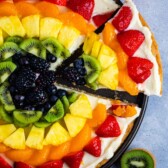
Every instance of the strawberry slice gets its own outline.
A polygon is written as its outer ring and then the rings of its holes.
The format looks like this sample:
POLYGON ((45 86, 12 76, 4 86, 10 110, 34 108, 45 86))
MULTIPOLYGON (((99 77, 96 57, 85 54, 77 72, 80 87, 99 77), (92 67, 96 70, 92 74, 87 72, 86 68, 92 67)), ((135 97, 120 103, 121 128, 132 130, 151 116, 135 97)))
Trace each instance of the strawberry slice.
POLYGON ((63 162, 64 160, 70 168, 79 168, 80 166, 80 164, 84 155, 84 152, 83 151, 79 151, 79 152, 74 153, 63 158, 63 162))
POLYGON ((86 146, 85 146, 84 150, 96 157, 99 157, 101 154, 101 141, 99 137, 98 136, 94 138, 89 142, 90 143, 86 146))
POLYGON ((66 6, 67 2, 67 0, 45 0, 45 1, 56 4, 62 6, 66 6))
POLYGON ((114 26, 118 31, 122 31, 126 29, 129 25, 131 21, 133 16, 132 12, 130 8, 126 6, 125 6, 121 8, 119 12, 114 18, 112 22, 112 23, 114 26))
POLYGON ((27 163, 19 162, 15 162, 14 164, 14 168, 33 168, 31 166, 26 164, 27 163))
POLYGON ((118 137, 121 133, 121 131, 118 123, 115 117, 111 115, 109 115, 99 128, 96 130, 96 134, 101 137, 118 137))
POLYGON ((94 0, 70 0, 67 2, 67 6, 72 10, 75 12, 76 12, 81 15, 87 20, 91 20, 89 19, 91 18, 95 3, 94 4, 94 0))
POLYGON ((92 17, 93 21, 97 27, 98 27, 105 23, 112 15, 114 11, 112 11, 105 14, 92 16, 94 17, 93 18, 92 17))
POLYGON ((133 80, 137 83, 142 83, 151 75, 151 71, 149 71, 153 68, 153 64, 150 60, 142 58, 137 57, 133 57, 129 59, 127 64, 128 72, 129 75, 132 79, 133 80))
POLYGON ((52 161, 45 163, 40 166, 36 167, 39 168, 63 168, 63 161, 61 160, 55 160, 57 161, 52 161))
POLYGON ((0 158, 0 168, 12 168, 1 156, 0 158))
POLYGON ((143 33, 137 30, 127 30, 129 31, 122 32, 117 34, 117 38, 122 48, 125 52, 127 55, 131 57, 141 45, 145 39, 145 37, 143 33))

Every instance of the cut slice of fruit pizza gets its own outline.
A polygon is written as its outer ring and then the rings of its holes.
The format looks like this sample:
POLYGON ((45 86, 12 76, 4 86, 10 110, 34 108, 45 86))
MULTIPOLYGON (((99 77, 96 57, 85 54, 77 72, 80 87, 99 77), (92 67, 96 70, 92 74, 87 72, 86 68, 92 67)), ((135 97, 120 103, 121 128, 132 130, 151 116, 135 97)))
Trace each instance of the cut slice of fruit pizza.
POLYGON ((5 168, 31 168, 35 167, 40 168, 57 168, 68 167, 72 168, 87 167, 99 167, 111 158, 124 141, 132 129, 134 121, 140 114, 141 110, 141 106, 138 100, 141 92, 147 95, 161 95, 162 75, 162 71, 159 53, 156 42, 148 27, 131 0, 127 0, 123 5, 110 0, 84 0, 80 1, 70 0, 25 1, 15 0, 14 2, 10 1, 6 1, 0 2, 0 167, 5 168))

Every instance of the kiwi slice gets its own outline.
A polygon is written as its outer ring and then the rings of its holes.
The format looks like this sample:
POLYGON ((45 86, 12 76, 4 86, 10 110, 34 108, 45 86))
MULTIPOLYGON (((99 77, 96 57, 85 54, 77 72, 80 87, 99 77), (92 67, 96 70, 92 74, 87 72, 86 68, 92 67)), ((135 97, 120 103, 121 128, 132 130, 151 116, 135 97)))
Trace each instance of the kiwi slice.
POLYGON ((34 123, 35 126, 39 128, 46 128, 52 124, 52 123, 47 122, 45 119, 40 119, 39 121, 34 123))
POLYGON ((64 111, 67 112, 68 112, 70 104, 69 105, 69 101, 67 97, 65 96, 64 95, 61 99, 62 102, 64 107, 64 111))
POLYGON ((12 123, 12 116, 11 118, 10 114, 7 113, 4 109, 2 105, 0 105, 0 118, 8 123, 12 123))
POLYGON ((2 83, 4 84, 0 86, 0 100, 3 105, 4 105, 4 109, 7 111, 11 112, 11 111, 15 110, 15 106, 12 99, 11 95, 8 89, 9 86, 7 82, 4 82, 6 83, 2 83))
POLYGON ((44 118, 46 120, 49 122, 52 122, 50 123, 57 121, 63 117, 64 115, 64 107, 60 99, 58 99, 56 103, 48 112, 44 118))
POLYGON ((52 37, 51 37, 49 38, 48 38, 42 41, 43 46, 51 53, 55 56, 58 57, 68 57, 70 56, 70 52, 65 48, 64 47, 64 46, 60 44, 60 42, 56 39, 52 37))
POLYGON ((39 40, 31 38, 27 39, 26 39, 21 43, 20 44, 20 48, 28 52, 29 53, 30 53, 43 59, 46 59, 46 50, 39 40))
POLYGON ((69 95, 68 96, 68 100, 70 104, 71 104, 77 100, 79 96, 77 93, 73 92, 69 95))
POLYGON ((32 111, 24 110, 18 111, 20 110, 15 110, 13 113, 13 117, 18 121, 21 123, 26 124, 28 124, 36 122, 42 117, 42 112, 40 111, 32 111))
POLYGON ((89 83, 88 86, 94 90, 97 90, 98 88, 98 84, 95 82, 91 83, 89 83))
POLYGON ((91 56, 83 54, 82 57, 84 61, 84 65, 87 71, 87 74, 85 78, 88 84, 89 82, 89 84, 95 82, 99 76, 101 71, 101 66, 98 60, 95 58, 91 56))
POLYGON ((17 120, 16 120, 14 117, 13 122, 15 126, 24 128, 28 126, 29 124, 22 123, 17 120))
POLYGON ((10 36, 6 38, 5 41, 6 42, 13 42, 17 44, 20 44, 23 40, 23 38, 18 36, 10 36))
POLYGON ((1 62, 0 65, 0 84, 4 82, 11 74, 16 68, 16 65, 13 63, 9 61, 5 61, 7 62, 1 62))
POLYGON ((15 54, 15 53, 20 52, 20 49, 16 43, 12 42, 5 42, 0 48, 0 58, 1 60, 5 60, 9 58, 15 54))
POLYGON ((130 151, 129 151, 124 154, 121 159, 121 168, 154 168, 155 166, 155 162, 152 156, 151 155, 151 154, 144 150, 139 149, 135 149, 130 151))

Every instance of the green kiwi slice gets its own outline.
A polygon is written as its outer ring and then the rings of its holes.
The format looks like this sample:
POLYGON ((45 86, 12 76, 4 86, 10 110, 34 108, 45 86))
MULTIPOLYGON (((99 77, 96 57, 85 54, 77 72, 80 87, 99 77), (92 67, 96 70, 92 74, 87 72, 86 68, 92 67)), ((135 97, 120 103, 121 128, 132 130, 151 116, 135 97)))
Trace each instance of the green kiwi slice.
POLYGON ((101 70, 101 66, 98 60, 95 58, 91 56, 83 54, 82 57, 84 61, 84 65, 87 71, 87 74, 85 78, 87 82, 88 83, 90 84, 96 81, 100 74, 101 70))
POLYGON ((91 83, 89 83, 88 86, 94 90, 97 90, 98 88, 98 84, 95 82, 91 83))
POLYGON ((20 49, 16 43, 12 42, 5 42, 0 48, 0 60, 5 60, 9 58, 15 54, 15 53, 20 52, 20 49))
POLYGON ((56 103, 48 112, 44 118, 46 120, 49 122, 52 122, 50 123, 57 121, 63 117, 64 115, 64 107, 62 102, 60 102, 62 101, 58 99, 56 103))
POLYGON ((121 161, 121 168, 155 168, 155 162, 152 156, 151 155, 151 154, 144 150, 138 149, 134 149, 136 150, 132 150, 127 152, 122 156, 121 161))
POLYGON ((18 44, 20 44, 23 40, 23 38, 18 36, 10 36, 6 38, 5 41, 6 42, 12 42, 18 44))
POLYGON ((21 123, 26 124, 28 124, 36 122, 42 117, 42 112, 40 111, 34 111, 22 110, 18 111, 20 110, 15 110, 13 113, 13 117, 18 121, 21 123))
POLYGON ((39 121, 34 123, 35 126, 39 128, 46 128, 52 124, 52 123, 47 122, 45 119, 40 119, 39 121))
POLYGON ((17 120, 14 118, 13 121, 14 125, 18 127, 24 128, 28 126, 29 124, 22 123, 17 120))
POLYGON ((48 38, 42 41, 43 46, 51 53, 55 56, 58 57, 68 57, 70 56, 70 52, 65 48, 64 47, 64 46, 60 44, 60 42, 56 39, 52 37, 51 37, 49 38, 48 38))
POLYGON ((71 104, 77 100, 79 96, 77 93, 73 92, 72 93, 68 95, 68 100, 70 104, 71 104))
POLYGON ((27 39, 26 39, 21 43, 20 44, 20 48, 26 51, 27 52, 39 57, 43 59, 46 59, 46 50, 39 40, 31 38, 27 39))
POLYGON ((11 115, 7 113, 4 109, 2 105, 0 105, 0 118, 8 123, 12 123, 13 121, 11 116, 9 116, 11 115))
POLYGON ((67 112, 68 112, 70 104, 69 105, 69 101, 67 97, 65 96, 64 95, 61 99, 62 102, 64 107, 64 111, 67 112))
POLYGON ((14 109, 15 111, 15 106, 12 99, 11 95, 8 89, 9 84, 6 82, 4 83, 2 83, 4 84, 0 86, 0 100, 3 105, 4 105, 4 109, 9 112, 13 111, 14 109))

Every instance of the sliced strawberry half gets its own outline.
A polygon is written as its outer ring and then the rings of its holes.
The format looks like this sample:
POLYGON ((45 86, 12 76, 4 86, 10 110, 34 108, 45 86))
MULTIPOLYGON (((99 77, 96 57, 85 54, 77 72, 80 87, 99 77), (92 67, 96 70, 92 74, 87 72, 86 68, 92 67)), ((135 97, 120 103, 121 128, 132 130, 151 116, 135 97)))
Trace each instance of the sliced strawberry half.
POLYGON ((96 136, 98 137, 93 138, 89 143, 87 146, 85 146, 84 150, 96 157, 99 157, 101 154, 101 142, 100 137, 96 136))
POLYGON ((21 162, 15 162, 14 164, 14 168, 33 168, 31 166, 25 163, 21 162))
POLYGON ((133 80, 137 83, 143 83, 151 74, 151 69, 153 68, 153 64, 150 60, 142 58, 136 57, 131 57, 128 61, 127 67, 128 69, 128 73, 129 75, 132 79, 133 80))
POLYGON ((1 156, 0 158, 0 168, 12 168, 12 166, 10 166, 1 156))
POLYGON ((36 167, 39 168, 63 168, 63 161, 61 160, 55 160, 57 161, 52 161, 45 163, 40 166, 36 167))
POLYGON ((70 0, 67 2, 67 6, 72 10, 75 12, 76 12, 81 15, 87 20, 91 20, 89 19, 91 18, 95 3, 94 4, 94 0, 70 0))
POLYGON ((66 6, 67 2, 67 0, 44 0, 48 2, 49 2, 62 6, 66 6))
POLYGON ((74 153, 63 158, 63 162, 64 160, 70 168, 79 168, 83 157, 84 156, 84 152, 83 151, 79 151, 79 152, 74 153))
POLYGON ((117 30, 119 31, 123 31, 127 28, 128 28, 129 25, 132 19, 133 15, 131 10, 130 7, 125 6, 123 7, 119 10, 119 12, 114 18, 112 22, 112 23, 117 30))
POLYGON ((100 126, 96 131, 96 134, 101 137, 118 137, 121 133, 121 131, 118 123, 115 117, 111 115, 109 115, 106 119, 100 126))
POLYGON ((117 34, 117 38, 122 48, 128 56, 133 56, 136 51, 141 45, 145 39, 145 37, 143 33, 138 30, 127 30, 129 31, 125 31, 117 34))

